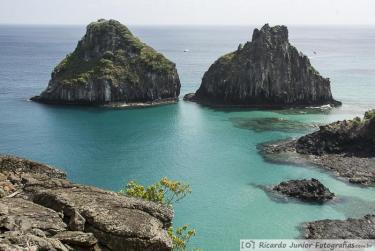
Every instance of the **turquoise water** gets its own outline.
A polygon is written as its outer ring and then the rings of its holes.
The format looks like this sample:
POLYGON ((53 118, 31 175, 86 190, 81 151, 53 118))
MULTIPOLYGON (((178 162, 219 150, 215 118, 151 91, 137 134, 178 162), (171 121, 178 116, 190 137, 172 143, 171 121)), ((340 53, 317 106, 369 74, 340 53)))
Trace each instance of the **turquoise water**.
MULTIPOLYGON (((84 32, 84 27, 12 26, 0 26, 0 152, 18 155, 51 164, 63 169, 73 181, 115 190, 119 190, 128 180, 133 179, 148 185, 165 176, 191 183, 193 194, 176 206, 175 225, 188 223, 198 231, 190 246, 211 250, 238 250, 240 238, 296 238, 300 235, 298 227, 302 222, 326 218, 343 218, 360 216, 375 211, 375 189, 352 186, 316 168, 266 163, 258 153, 257 145, 267 141, 298 136, 315 129, 310 126, 360 115, 366 110, 375 106, 375 27, 291 27, 290 38, 297 47, 311 57, 311 61, 321 73, 331 78, 334 97, 344 102, 343 107, 326 112, 306 111, 215 110, 182 101, 177 104, 144 109, 116 110, 101 108, 48 106, 26 101, 29 97, 40 92, 46 86, 51 70, 58 61, 75 47, 77 41, 84 32), (336 201, 322 205, 276 202, 255 185, 274 184, 286 179, 313 177, 319 179, 339 196, 336 201), (281 124, 269 125, 275 118, 287 119, 281 124)), ((133 31, 146 42, 161 51, 176 63, 182 82, 182 94, 193 91, 198 87, 203 73, 219 55, 237 48, 238 44, 250 39, 252 27, 132 27, 133 31), (190 53, 184 53, 183 49, 189 49, 190 53)))

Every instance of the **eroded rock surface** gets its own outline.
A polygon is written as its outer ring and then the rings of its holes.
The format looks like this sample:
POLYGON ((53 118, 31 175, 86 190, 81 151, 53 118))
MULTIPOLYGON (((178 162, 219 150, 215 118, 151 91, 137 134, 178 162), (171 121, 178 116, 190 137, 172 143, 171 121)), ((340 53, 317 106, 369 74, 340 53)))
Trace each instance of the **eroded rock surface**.
POLYGON ((322 220, 306 223, 304 237, 308 239, 375 239, 375 215, 366 215, 365 217, 357 219, 350 218, 346 220, 322 220))
POLYGON ((302 180, 291 180, 283 182, 273 187, 273 190, 283 194, 303 201, 312 202, 316 202, 321 203, 332 199, 335 195, 318 180, 314 179, 308 180, 304 179, 302 180))
POLYGON ((330 83, 329 79, 321 76, 313 67, 310 63, 308 57, 298 52, 296 48, 289 43, 287 26, 278 26, 270 27, 267 23, 260 30, 256 29, 254 30, 251 42, 247 42, 244 46, 239 46, 237 51, 224 55, 215 62, 204 75, 200 88, 193 94, 186 95, 184 99, 212 105, 257 106, 263 107, 276 106, 303 106, 328 104, 339 105, 340 103, 334 100, 331 93, 330 83))
POLYGON ((33 100, 45 103, 68 104, 82 104, 93 105, 112 104, 116 106, 123 106, 120 104, 128 104, 132 106, 149 104, 149 105, 176 101, 180 91, 180 80, 175 65, 161 54, 142 42, 131 33, 128 28, 117 21, 101 19, 88 25, 85 36, 79 41, 75 51, 67 56, 54 70, 47 88, 38 96, 31 98, 33 100))
POLYGON ((0 156, 0 171, 4 180, 12 184, 14 190, 4 193, 4 197, 0 199, 0 250, 25 250, 30 246, 46 250, 154 250, 171 250, 172 246, 171 240, 167 233, 173 217, 173 211, 161 205, 129 197, 121 196, 113 192, 107 191, 93 187, 74 184, 65 179, 65 173, 48 166, 16 157, 10 156, 0 156))

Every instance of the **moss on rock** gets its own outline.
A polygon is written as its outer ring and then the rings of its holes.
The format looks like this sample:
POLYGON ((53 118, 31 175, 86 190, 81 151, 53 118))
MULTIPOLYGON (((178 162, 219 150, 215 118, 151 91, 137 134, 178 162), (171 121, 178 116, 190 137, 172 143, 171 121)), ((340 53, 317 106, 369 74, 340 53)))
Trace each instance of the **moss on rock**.
POLYGON ((158 100, 168 98, 177 98, 180 90, 180 83, 175 64, 149 46, 142 42, 130 32, 128 28, 117 21, 101 19, 88 25, 86 34, 79 42, 74 52, 70 53, 55 67, 48 88, 39 96, 33 99, 44 102, 95 104, 111 102, 138 102, 158 100))

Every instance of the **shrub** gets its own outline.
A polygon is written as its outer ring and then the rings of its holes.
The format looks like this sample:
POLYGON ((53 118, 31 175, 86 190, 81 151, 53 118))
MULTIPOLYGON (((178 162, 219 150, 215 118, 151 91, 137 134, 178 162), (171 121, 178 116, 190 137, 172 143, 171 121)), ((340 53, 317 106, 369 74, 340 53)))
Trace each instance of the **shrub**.
POLYGON ((123 195, 140 198, 150 201, 156 202, 171 207, 173 203, 175 203, 179 201, 191 193, 190 185, 177 181, 170 180, 164 176, 160 181, 148 187, 143 187, 145 186, 139 184, 134 181, 130 181, 119 193, 123 195))
MULTIPOLYGON (((185 197, 192 192, 189 184, 184 183, 177 181, 170 180, 164 176, 161 180, 147 187, 141 185, 134 181, 130 181, 124 188, 119 191, 119 194, 134 197, 141 198, 145 200, 151 201, 165 205, 171 207, 176 203, 185 197)), ((174 230, 173 226, 168 229, 168 235, 172 238, 173 250, 178 251, 186 251, 187 245, 189 241, 196 233, 195 229, 189 229, 189 225, 185 225, 174 230)), ((192 251, 199 251, 197 248, 192 251)))

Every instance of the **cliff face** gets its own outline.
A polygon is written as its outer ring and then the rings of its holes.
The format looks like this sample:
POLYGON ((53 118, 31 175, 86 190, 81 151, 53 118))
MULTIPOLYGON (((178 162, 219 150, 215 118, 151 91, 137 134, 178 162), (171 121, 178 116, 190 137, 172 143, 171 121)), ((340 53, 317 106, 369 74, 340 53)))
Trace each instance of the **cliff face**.
POLYGON ((319 131, 309 134, 298 139, 296 143, 296 150, 298 153, 319 155, 326 154, 340 154, 342 153, 357 156, 375 156, 375 110, 365 112, 364 119, 356 118, 352 120, 339 121, 325 126, 321 126, 319 131))
POLYGON ((164 56, 142 42, 137 38, 122 24, 114 20, 99 20, 88 25, 86 34, 79 42, 74 52, 68 55, 54 70, 47 88, 38 96, 32 98, 32 100, 47 103, 70 104, 103 104, 113 102, 136 103, 152 102, 169 99, 177 99, 180 91, 180 83, 175 64, 168 60, 164 56))
POLYGON ((329 79, 323 77, 312 67, 308 58, 299 52, 288 42, 288 31, 286 26, 279 26, 271 27, 266 23, 261 30, 255 29, 253 34, 252 41, 246 43, 243 47, 239 46, 238 50, 223 56, 216 61, 204 75, 201 86, 194 95, 188 94, 184 99, 206 103, 222 105, 275 106, 308 105, 340 104, 332 98, 329 79))
POLYGON ((92 187, 72 183, 65 179, 65 174, 58 170, 42 164, 12 156, 0 156, 0 250, 37 250, 66 251, 70 250, 91 251, 115 251, 119 250, 130 251, 163 251, 172 250, 172 242, 167 232, 173 217, 173 213, 171 209, 158 204, 130 197, 121 196, 115 193, 92 187))

